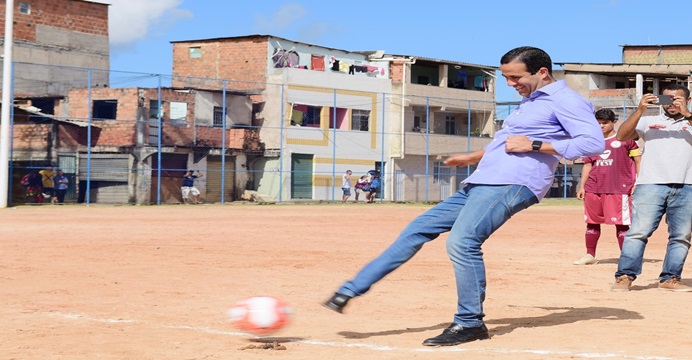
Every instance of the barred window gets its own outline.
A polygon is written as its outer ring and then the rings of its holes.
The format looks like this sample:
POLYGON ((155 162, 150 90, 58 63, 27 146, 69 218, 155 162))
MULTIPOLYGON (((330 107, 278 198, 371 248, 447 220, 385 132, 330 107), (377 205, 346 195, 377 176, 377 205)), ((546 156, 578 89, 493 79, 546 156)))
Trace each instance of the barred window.
POLYGON ((353 109, 352 112, 352 118, 351 129, 359 131, 369 131, 369 124, 370 110, 363 110, 353 109))
POLYGON ((223 127, 223 107, 218 106, 214 106, 213 111, 213 126, 216 127, 223 127))
POLYGON ((433 183, 449 184, 451 180, 452 167, 448 166, 445 166, 443 162, 439 161, 435 161, 433 169, 433 183))
POLYGON ((456 121, 455 116, 454 116, 449 115, 445 116, 445 134, 456 135, 457 132, 456 127, 456 121))
POLYGON ((26 2, 19 2, 19 12, 22 14, 30 14, 31 12, 31 4, 26 2))

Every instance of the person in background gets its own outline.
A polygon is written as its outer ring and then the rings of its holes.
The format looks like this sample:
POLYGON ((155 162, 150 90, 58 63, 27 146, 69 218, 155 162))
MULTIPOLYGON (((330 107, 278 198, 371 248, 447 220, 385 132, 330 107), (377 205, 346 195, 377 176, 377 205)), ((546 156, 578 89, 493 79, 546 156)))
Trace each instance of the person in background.
POLYGON ((38 172, 42 178, 42 195, 44 199, 49 200, 53 204, 57 202, 57 198, 55 198, 54 185, 54 178, 55 174, 51 165, 47 165, 46 168, 38 172))
POLYGON ((360 194, 363 193, 366 197, 366 201, 367 199, 367 194, 364 194, 364 188, 367 184, 369 188, 368 179, 368 175, 362 175, 357 181, 354 192, 355 192, 355 202, 358 202, 360 194))
POLYGON ((523 98, 519 107, 504 120, 502 128, 484 149, 450 157, 443 162, 449 166, 465 166, 478 164, 477 170, 464 180, 459 191, 414 219, 388 248, 356 274, 355 278, 346 282, 322 305, 336 312, 341 312, 350 300, 367 292, 371 286, 409 260, 428 242, 448 231, 447 252, 452 263, 456 280, 457 308, 451 325, 439 335, 422 341, 425 346, 449 346, 491 337, 484 321, 483 303, 486 297, 486 271, 483 259, 482 245, 490 236, 515 214, 540 201, 550 189, 555 171, 561 158, 571 159, 600 154, 604 151, 605 143, 591 103, 552 76, 552 59, 545 51, 534 47, 520 47, 509 51, 500 59, 502 76, 523 98))
POLYGON ((586 223, 585 240, 587 254, 573 263, 577 265, 590 265, 598 263, 596 257, 596 247, 601 234, 601 224, 615 225, 618 246, 621 251, 625 234, 631 224, 631 196, 639 167, 641 156, 640 150, 635 140, 620 141, 616 139, 615 125, 617 121, 615 113, 609 109, 601 109, 596 112, 595 116, 600 125, 605 138, 606 150, 602 155, 582 158, 584 165, 582 169, 581 178, 576 196, 580 200, 584 200, 584 215, 586 223))
POLYGON ((195 204, 201 204, 198 198, 200 194, 199 190, 194 186, 194 182, 196 178, 204 176, 198 169, 197 171, 197 175, 193 175, 193 170, 187 170, 183 177, 183 181, 181 189, 182 196, 184 204, 189 204, 191 200, 195 204))
POLYGON ((632 197, 633 211, 632 225, 625 235, 614 283, 611 287, 611 291, 629 291, 633 282, 642 271, 644 251, 650 237, 658 227, 664 214, 668 230, 668 242, 661 272, 658 278, 658 289, 663 290, 681 292, 691 292, 692 288, 682 283, 681 276, 690 245, 692 224, 692 152, 692 112, 687 108, 690 97, 690 91, 686 86, 671 84, 663 88, 662 94, 673 98, 673 104, 661 105, 663 113, 655 116, 643 116, 649 106, 655 105, 658 100, 657 95, 649 94, 643 95, 637 108, 617 130, 618 141, 637 140, 643 141, 644 150, 641 161, 641 166, 636 182, 636 188, 632 197))
POLYGON ((342 203, 345 203, 351 195, 351 182, 350 178, 352 174, 352 170, 347 170, 345 174, 342 177, 342 184, 341 188, 343 193, 342 198, 342 203))
POLYGON ((63 204, 68 187, 69 179, 66 177, 61 169, 58 169, 56 174, 54 178, 55 192, 58 204, 63 204))
POLYGON ((372 204, 377 197, 378 192, 380 192, 381 183, 380 181, 379 172, 372 172, 371 176, 372 176, 370 183, 370 190, 367 196, 368 202, 372 204))

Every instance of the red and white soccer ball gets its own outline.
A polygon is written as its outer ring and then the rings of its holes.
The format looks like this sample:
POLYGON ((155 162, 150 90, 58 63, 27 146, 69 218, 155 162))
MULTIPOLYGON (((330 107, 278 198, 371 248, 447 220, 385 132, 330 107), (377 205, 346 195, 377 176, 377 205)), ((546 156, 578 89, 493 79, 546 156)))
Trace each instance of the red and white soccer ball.
POLYGON ((278 298, 271 296, 256 296, 237 301, 234 306, 229 309, 228 314, 231 324, 241 330, 257 334, 268 334, 279 330, 289 323, 289 316, 291 311, 287 304, 278 298))

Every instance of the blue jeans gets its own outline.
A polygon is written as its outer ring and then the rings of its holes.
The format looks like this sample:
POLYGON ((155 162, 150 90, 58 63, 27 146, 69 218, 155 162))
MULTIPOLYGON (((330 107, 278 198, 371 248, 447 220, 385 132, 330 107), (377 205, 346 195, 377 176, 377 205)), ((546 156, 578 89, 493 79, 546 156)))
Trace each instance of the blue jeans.
POLYGON ((466 186, 455 194, 427 211, 413 220, 387 249, 363 268, 354 278, 343 285, 337 292, 353 297, 363 295, 375 283, 413 257, 424 244, 437 238, 440 234, 451 231, 447 241, 448 254, 453 264, 456 279, 458 298, 458 311, 453 321, 465 327, 476 327, 482 324, 483 313, 482 304, 485 297, 485 269, 480 245, 514 214, 538 202, 536 196, 526 187, 519 185, 466 185, 466 186))
POLYGON ((632 199, 633 214, 632 225, 625 236, 617 271, 615 275, 617 277, 624 275, 634 278, 641 274, 645 247, 649 238, 658 227, 664 214, 666 215, 666 223, 668 227, 668 242, 665 257, 659 277, 661 281, 669 280, 673 277, 680 279, 689 248, 692 228, 692 185, 674 184, 644 184, 637 186, 632 199))

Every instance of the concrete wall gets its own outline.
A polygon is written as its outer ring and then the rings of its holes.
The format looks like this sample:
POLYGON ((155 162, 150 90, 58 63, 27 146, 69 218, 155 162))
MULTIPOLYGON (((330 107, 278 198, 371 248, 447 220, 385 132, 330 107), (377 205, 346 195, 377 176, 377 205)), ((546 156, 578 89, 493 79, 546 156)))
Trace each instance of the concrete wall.
MULTIPOLYGON (((31 2, 31 14, 19 14, 19 3, 15 0, 13 61, 42 64, 109 70, 108 9, 108 5, 77 0, 46 0, 31 2)), ((87 82, 87 72, 55 68, 44 68, 38 72, 36 68, 15 66, 15 96, 64 96, 71 87, 85 87, 87 82)), ((108 72, 92 72, 92 85, 102 86, 108 82, 108 72)), ((4 16, 0 20, 4 41, 4 16)), ((4 14, 5 2, 0 5, 0 12, 4 14)))

